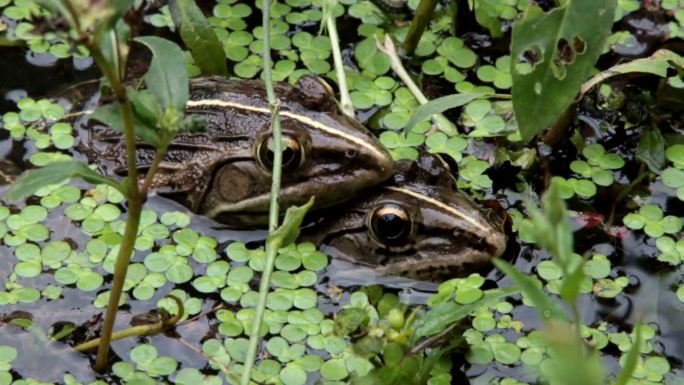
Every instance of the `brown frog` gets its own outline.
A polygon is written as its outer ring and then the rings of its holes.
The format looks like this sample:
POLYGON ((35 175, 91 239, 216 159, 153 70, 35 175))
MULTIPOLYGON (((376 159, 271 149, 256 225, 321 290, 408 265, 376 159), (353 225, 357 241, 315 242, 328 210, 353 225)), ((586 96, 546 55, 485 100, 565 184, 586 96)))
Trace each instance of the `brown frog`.
POLYGON ((305 230, 304 239, 318 244, 328 255, 372 267, 378 272, 393 275, 398 275, 425 280, 440 280, 451 277, 466 275, 485 266, 495 257, 501 256, 505 248, 505 239, 500 222, 455 188, 449 172, 437 157, 424 153, 417 161, 409 163, 399 162, 392 181, 346 204, 343 210, 332 212, 319 222, 305 230))
MULTIPOLYGON (((273 154, 269 145, 272 136, 270 115, 263 81, 256 80, 228 80, 217 77, 191 79, 187 112, 204 117, 208 127, 204 133, 180 133, 170 146, 153 183, 159 193, 176 199, 194 211, 226 224, 236 226, 262 225, 267 222, 273 154)), ((316 78, 303 76, 294 87, 287 83, 275 83, 275 89, 278 100, 284 143, 282 185, 280 196, 281 209, 305 203, 312 195, 316 197, 315 208, 327 207, 347 200, 364 190, 389 178, 393 170, 393 162, 389 154, 372 134, 359 123, 337 112, 337 106, 329 87, 316 78)), ((126 171, 125 148, 120 135, 109 128, 95 127, 93 140, 97 161, 120 175, 126 171)), ((140 143, 137 150, 137 162, 141 169, 149 168, 155 149, 140 143)))

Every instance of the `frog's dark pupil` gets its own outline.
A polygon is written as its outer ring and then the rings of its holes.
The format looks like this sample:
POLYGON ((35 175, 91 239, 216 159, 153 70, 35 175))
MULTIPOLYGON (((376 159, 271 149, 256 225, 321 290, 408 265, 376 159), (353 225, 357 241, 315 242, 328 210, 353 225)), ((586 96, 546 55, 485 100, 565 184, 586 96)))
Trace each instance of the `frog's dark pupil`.
POLYGON ((388 213, 383 215, 378 218, 378 229, 380 234, 386 238, 390 239, 394 239, 400 237, 407 230, 408 224, 404 219, 397 215, 392 213, 388 213))
POLYGON ((288 146, 283 151, 283 165, 285 166, 289 164, 293 161, 295 157, 295 153, 293 149, 292 148, 288 146))

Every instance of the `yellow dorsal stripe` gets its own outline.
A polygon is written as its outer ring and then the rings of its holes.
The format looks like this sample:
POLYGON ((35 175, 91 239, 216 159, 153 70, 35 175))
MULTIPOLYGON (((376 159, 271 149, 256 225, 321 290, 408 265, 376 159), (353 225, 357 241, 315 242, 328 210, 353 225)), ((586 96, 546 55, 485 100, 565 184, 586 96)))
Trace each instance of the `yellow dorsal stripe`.
POLYGON ((445 211, 450 213, 468 222, 480 230, 488 233, 489 229, 481 224, 477 221, 472 218, 465 213, 455 208, 437 200, 430 197, 405 188, 391 186, 387 186, 384 188, 394 191, 400 192, 411 196, 429 203, 434 205, 445 211))
MULTIPOLYGON (((307 116, 287 111, 280 110, 279 114, 320 130, 333 135, 340 137, 365 148, 379 158, 385 158, 387 155, 363 139, 349 134, 333 127, 328 126, 317 121, 307 116)), ((266 114, 270 114, 270 110, 267 108, 248 105, 217 99, 204 99, 202 100, 189 100, 186 105, 189 107, 212 106, 216 106, 246 110, 266 114)))

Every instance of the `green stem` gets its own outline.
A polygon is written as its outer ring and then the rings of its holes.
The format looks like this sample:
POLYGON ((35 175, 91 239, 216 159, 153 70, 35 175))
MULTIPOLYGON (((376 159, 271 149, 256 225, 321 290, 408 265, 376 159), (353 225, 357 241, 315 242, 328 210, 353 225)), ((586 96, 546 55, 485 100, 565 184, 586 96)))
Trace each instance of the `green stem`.
POLYGON ((147 173, 146 177, 140 190, 140 194, 142 197, 146 197, 149 189, 156 174, 160 164, 166 154, 167 146, 164 146, 156 151, 151 165, 147 173))
POLYGON ((622 189, 618 195, 613 201, 610 214, 608 219, 606 222, 606 226, 610 226, 613 224, 615 212, 617 205, 623 201, 632 191, 634 188, 642 182, 644 178, 648 177, 651 173, 646 172, 646 165, 643 163, 641 163, 637 177, 633 180, 630 183, 626 188, 622 189))
MULTIPOLYGON (((389 34, 386 34, 384 44, 380 43, 377 39, 376 43, 379 49, 389 57, 391 66, 393 70, 410 91, 419 103, 420 104, 426 104, 428 100, 417 85, 415 83, 403 66, 401 60, 397 54, 395 46, 389 34)), ((441 131, 450 136, 456 135, 458 132, 454 124, 449 121, 442 113, 438 114, 435 114, 431 117, 433 121, 441 131)))
POLYGON ((326 19, 326 23, 332 49, 333 57, 337 78, 340 94, 340 108, 343 114, 355 119, 355 113, 346 80, 346 77, 339 44, 339 39, 336 27, 336 22, 333 10, 337 3, 335 0, 334 4, 327 4, 331 8, 328 12, 324 12, 324 15, 327 15, 326 19))
POLYGON ((117 313, 131 254, 132 254, 138 230, 142 206, 141 199, 128 199, 128 216, 122 242, 116 259, 114 275, 106 314, 102 329, 95 366, 95 370, 103 371, 107 365, 109 346, 117 313))
POLYGON ((421 0, 417 8, 402 46, 407 55, 413 55, 417 45, 423 33, 431 20, 432 14, 438 2, 437 0, 421 0))
MULTIPOLYGON (((112 341, 134 336, 147 336, 159 333, 171 327, 175 326, 177 322, 181 319, 185 311, 182 301, 173 295, 167 295, 170 297, 176 302, 178 309, 178 314, 167 318, 162 319, 157 322, 150 324, 135 326, 124 329, 112 333, 111 338, 112 341)), ((74 350, 79 351, 87 351, 93 349, 99 345, 101 338, 97 338, 80 344, 73 347, 74 350)))
MULTIPOLYGON (((268 101, 272 116, 272 131, 274 160, 273 161, 271 195, 269 214, 269 233, 275 231, 278 226, 279 210, 278 198, 280 189, 282 157, 282 148, 281 129, 278 111, 278 104, 273 87, 271 71, 270 44, 270 0, 263 0, 262 4, 264 36, 264 55, 263 59, 265 87, 267 92, 268 101)), ((267 255, 265 265, 261 276, 258 300, 255 311, 255 317, 252 324, 249 343, 241 377, 241 385, 249 385, 252 369, 255 362, 259 340, 259 332, 263 319, 270 282, 276 255, 280 242, 267 242, 266 251, 267 255)))
POLYGON ((109 301, 103 326, 96 361, 94 368, 99 371, 106 369, 110 342, 128 267, 137 235, 144 197, 140 193, 137 182, 136 155, 136 142, 132 107, 117 71, 108 62, 97 45, 90 43, 88 48, 95 61, 107 78, 119 104, 123 118, 124 133, 127 155, 128 182, 127 186, 128 190, 127 196, 128 214, 125 231, 116 261, 114 274, 109 301))

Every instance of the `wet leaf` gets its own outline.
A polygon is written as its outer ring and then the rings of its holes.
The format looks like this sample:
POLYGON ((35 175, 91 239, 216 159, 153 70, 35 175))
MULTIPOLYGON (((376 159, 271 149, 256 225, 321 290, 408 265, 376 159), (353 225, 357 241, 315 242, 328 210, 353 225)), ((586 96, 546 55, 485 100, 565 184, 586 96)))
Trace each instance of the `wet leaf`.
POLYGON ((521 291, 529 297, 533 302, 539 313, 541 318, 545 320, 551 319, 562 320, 567 320, 567 315, 557 302, 554 301, 535 283, 533 278, 524 274, 518 270, 512 265, 505 261, 496 258, 493 263, 514 281, 519 286, 521 291))
MULTIPOLYGON (((426 119, 435 114, 441 113, 449 109, 462 106, 476 99, 483 98, 489 96, 490 94, 475 92, 477 93, 472 93, 456 94, 444 96, 429 101, 425 104, 421 105, 416 109, 408 123, 406 125, 405 129, 409 130, 414 127, 417 123, 426 119)), ((446 133, 452 135, 455 133, 446 133)))
POLYGON ((148 70, 144 77, 147 87, 156 97, 161 103, 164 108, 174 107, 179 112, 185 111, 185 105, 189 97, 189 89, 186 69, 182 51, 176 44, 168 40, 153 36, 144 36, 133 39, 145 45, 152 51, 153 57, 148 70))
POLYGON ((593 87, 611 77, 623 74, 632 73, 642 73, 655 75, 661 77, 667 77, 668 69, 680 67, 684 66, 684 58, 671 51, 664 49, 660 49, 654 53, 649 57, 636 59, 629 62, 616 65, 595 75, 581 86, 581 95, 583 95, 593 87))
POLYGON ((123 193, 126 193, 119 182, 112 178, 102 175, 91 169, 86 164, 73 160, 69 161, 61 161, 49 163, 42 167, 37 169, 30 170, 21 175, 6 192, 5 196, 7 200, 12 201, 20 200, 34 193, 45 186, 62 182, 65 179, 73 177, 79 177, 88 182, 97 184, 104 183, 116 188, 123 193))
POLYGON ((503 288, 501 289, 490 290, 485 293, 483 298, 474 303, 464 305, 453 302, 446 302, 435 305, 424 317, 417 321, 414 327, 414 337, 415 339, 436 334, 452 323, 462 319, 481 307, 498 302, 502 298, 511 294, 518 290, 514 288, 503 288))
POLYGON ((287 209, 283 223, 274 231, 269 234, 266 243, 268 248, 269 244, 278 248, 293 243, 299 234, 299 228, 304 217, 307 212, 312 206, 314 202, 314 197, 311 197, 307 203, 301 206, 293 206, 287 209))
POLYGON ((169 2, 171 13, 174 23, 178 28, 184 43, 190 50, 196 64, 201 70, 203 75, 218 75, 226 77, 228 76, 225 58, 222 47, 213 29, 194 0, 174 0, 169 2))
POLYGON ((511 54, 511 73, 513 77, 512 95, 514 108, 522 139, 527 141, 544 129, 554 123, 557 118, 573 101, 588 73, 595 63, 610 32, 616 5, 616 0, 605 0, 589 1, 569 0, 563 5, 545 14, 538 5, 531 3, 526 10, 523 18, 515 22, 512 35, 511 54))

